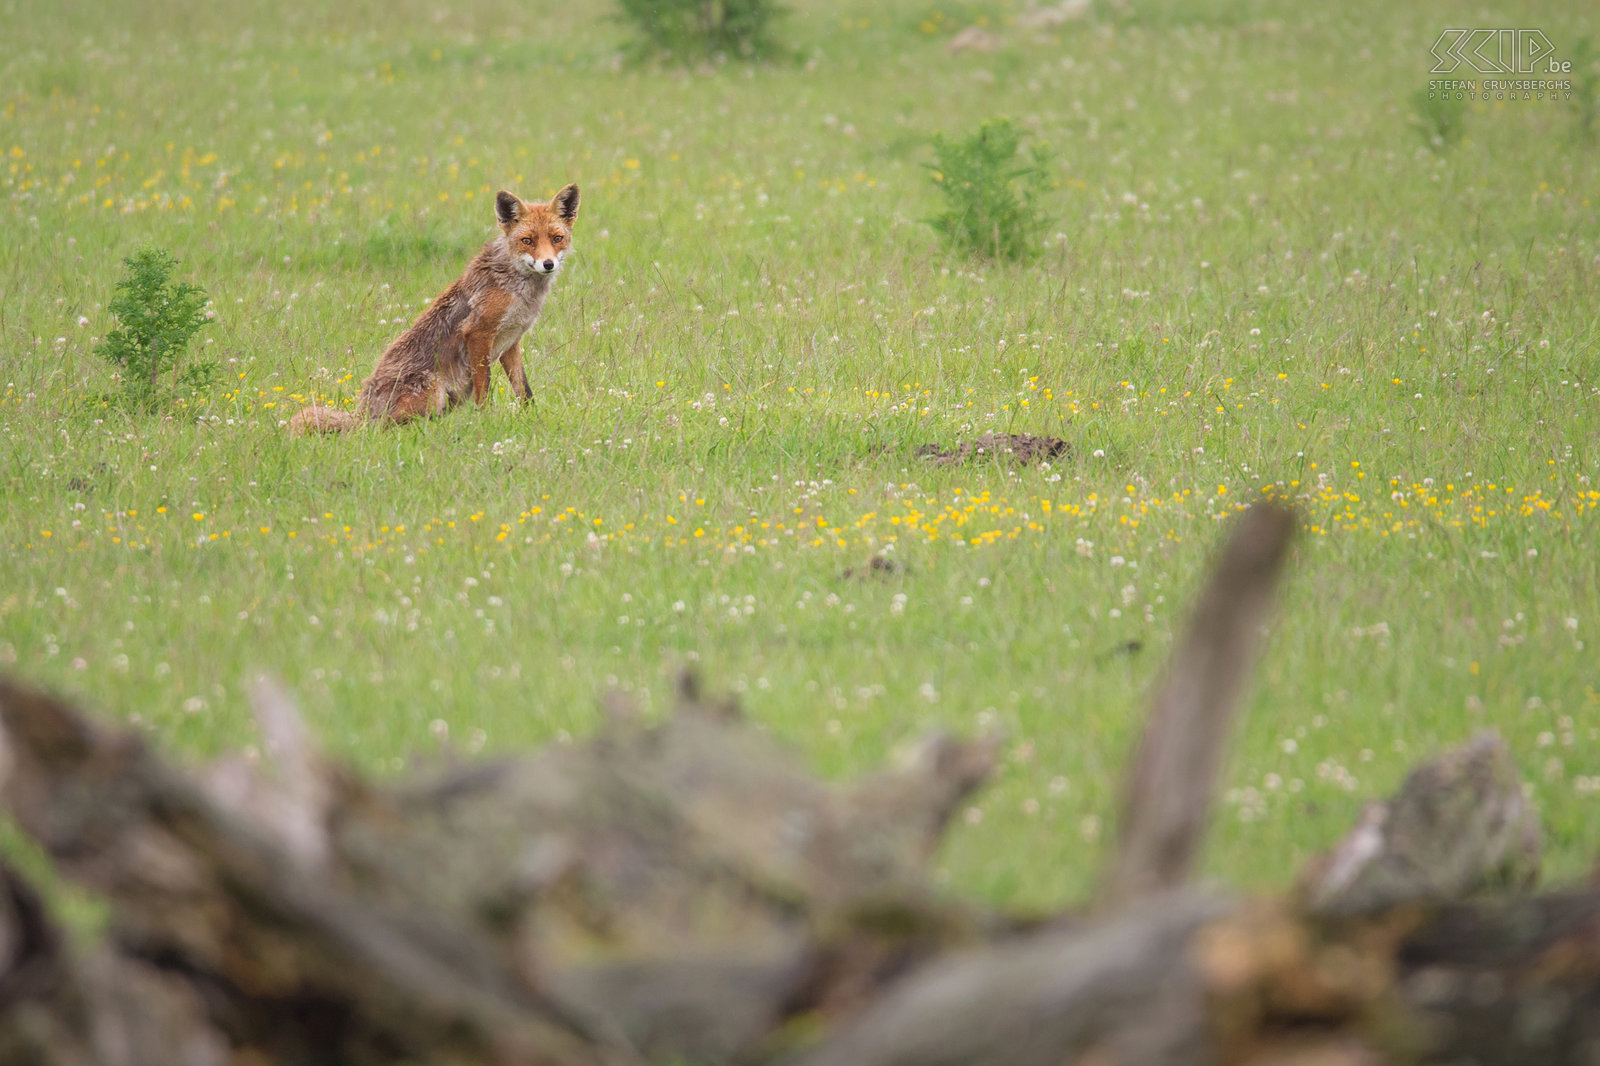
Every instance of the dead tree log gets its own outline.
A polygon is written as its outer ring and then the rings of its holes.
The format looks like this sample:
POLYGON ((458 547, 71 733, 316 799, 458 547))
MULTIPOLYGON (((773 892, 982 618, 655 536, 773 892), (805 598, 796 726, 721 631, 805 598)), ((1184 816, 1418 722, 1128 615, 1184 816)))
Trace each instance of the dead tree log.
MULTIPOLYGON (((70 877, 103 894, 112 906, 113 940, 122 955, 187 972, 211 1011, 212 1020, 231 1039, 291 1062, 320 1046, 347 1046, 350 1061, 384 1061, 420 1047, 468 1061, 567 1063, 629 1061, 600 1034, 588 1031, 521 977, 495 942, 474 925, 452 923, 449 912, 404 906, 404 884, 372 884, 373 892, 346 891, 361 881, 356 867, 322 870, 290 852, 260 823, 231 814, 194 780, 174 770, 136 737, 99 727, 45 696, 8 686, 0 690, 0 712, 12 758, 3 790, 8 810, 70 877)), ((326 829, 331 836, 353 812, 399 827, 404 815, 381 794, 347 777, 326 829)))
POLYGON ((1168 668, 1167 677, 1156 698, 1127 778, 1114 863, 1102 887, 1102 902, 1121 906, 1146 894, 1172 889, 1184 883, 1199 851, 1231 730, 1233 711, 1253 665, 1296 523, 1293 511, 1264 501, 1246 512, 1231 535, 1168 668))
POLYGON ((1367 1066, 1413 1064, 1592 1066, 1600 1046, 1600 892, 1458 902, 1466 897, 1527 889, 1525 850, 1537 820, 1520 804, 1521 786, 1497 738, 1480 738, 1418 768, 1388 805, 1400 830, 1367 857, 1372 872, 1340 881, 1347 895, 1225 902, 1193 889, 1158 895, 1086 922, 1072 922, 945 956, 914 972, 798 1062, 799 1066, 954 1066, 985 1063, 1103 1063, 1118 1066, 1367 1066))
POLYGON ((1541 830, 1509 751, 1498 735, 1484 734, 1468 744, 1414 770, 1393 800, 1368 804, 1357 824, 1338 846, 1303 872, 1300 887, 1312 912, 1328 915, 1372 914, 1407 903, 1463 900, 1481 891, 1528 889, 1538 880, 1541 830))
POLYGON ((795 1059, 797 1066, 972 1066, 1003 1063, 1009 1066, 1050 1066, 1075 1062, 1146 1066, 1202 1066, 1207 1062, 1204 988, 1200 973, 1185 961, 1186 946, 1206 922, 1228 912, 1219 899, 1182 894, 1151 899, 1099 923, 1045 930, 938 959, 887 991, 879 1002, 812 1051, 795 1059))
POLYGON ((204 784, 171 768, 134 736, 99 727, 48 696, 0 684, 0 717, 12 762, 2 788, 7 809, 72 878, 104 895, 112 906, 112 941, 125 957, 158 961, 188 975, 227 1039, 286 1061, 377 1061, 445 1054, 455 1063, 600 1063, 683 1056, 718 1062, 756 1047, 790 1015, 811 1009, 842 1010, 910 962, 978 935, 989 918, 932 891, 922 867, 952 808, 985 777, 994 759, 991 745, 934 740, 917 766, 846 789, 820 783, 731 707, 706 704, 689 693, 673 719, 649 728, 621 716, 589 743, 472 767, 443 766, 392 789, 365 782, 305 750, 276 695, 259 701, 278 762, 254 771, 241 761, 222 764, 204 784))
POLYGON ((619 706, 593 739, 475 764, 435 764, 395 784, 376 784, 320 755, 285 696, 266 686, 256 696, 267 759, 223 761, 201 775, 177 769, 133 734, 99 725, 57 700, 0 680, 0 804, 67 876, 105 899, 111 918, 106 942, 85 958, 68 951, 37 897, 17 874, 0 868, 0 1066, 312 1066, 660 1064, 822 1066, 1358 1066, 1436 1064, 1595 1066, 1600 1046, 1600 889, 1520 898, 1536 868, 1537 822, 1503 744, 1486 737, 1420 768, 1281 900, 1230 900, 1180 886, 1201 835, 1229 716, 1258 637, 1293 519, 1262 509, 1241 523, 1171 668, 1130 779, 1126 857, 1107 882, 1132 902, 1048 921, 1013 919, 937 891, 925 867, 950 815, 993 768, 993 745, 934 739, 911 767, 852 786, 821 783, 731 705, 705 700, 689 684, 670 720, 646 725, 619 706))
POLYGON ((197 991, 182 978, 102 947, 85 958, 76 957, 48 916, 43 902, 17 871, 0 864, 0 1063, 33 1066, 152 1066, 163 1061, 174 1066, 228 1066, 226 1041, 208 1024, 197 991))

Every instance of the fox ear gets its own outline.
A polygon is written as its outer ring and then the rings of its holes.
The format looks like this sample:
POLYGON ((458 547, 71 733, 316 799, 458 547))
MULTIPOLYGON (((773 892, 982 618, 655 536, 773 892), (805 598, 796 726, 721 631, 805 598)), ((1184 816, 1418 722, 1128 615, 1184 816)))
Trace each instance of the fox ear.
POLYGON ((574 184, 568 184, 555 195, 551 202, 551 207, 562 221, 570 224, 574 222, 578 214, 580 198, 578 185, 574 184))
POLYGON ((512 193, 502 190, 496 195, 496 212, 499 223, 503 226, 510 226, 519 220, 523 211, 522 201, 512 193))

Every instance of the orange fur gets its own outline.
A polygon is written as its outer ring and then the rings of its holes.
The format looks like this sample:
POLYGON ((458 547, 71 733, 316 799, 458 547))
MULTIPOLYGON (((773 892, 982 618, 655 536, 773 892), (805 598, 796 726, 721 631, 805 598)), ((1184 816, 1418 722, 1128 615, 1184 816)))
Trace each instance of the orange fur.
POLYGON ((522 360, 521 338, 541 313, 555 274, 568 250, 580 200, 577 185, 567 185, 548 203, 529 203, 503 190, 495 200, 501 234, 485 244, 465 270, 383 354, 364 384, 354 413, 321 406, 306 407, 289 421, 291 434, 339 432, 365 422, 398 422, 441 414, 470 395, 478 407, 488 402, 491 369, 496 360, 501 364, 520 403, 531 399, 522 360))

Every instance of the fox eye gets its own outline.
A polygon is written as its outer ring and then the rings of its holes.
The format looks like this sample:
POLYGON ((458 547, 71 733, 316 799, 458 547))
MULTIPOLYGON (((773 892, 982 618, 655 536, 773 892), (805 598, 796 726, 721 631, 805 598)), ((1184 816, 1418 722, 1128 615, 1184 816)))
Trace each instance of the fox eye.
POLYGON ((564 235, 557 233, 559 234, 553 234, 551 239, 553 244, 560 244, 564 239, 564 235))
POLYGON ((520 239, 522 244, 530 246, 534 244, 533 238, 529 237, 524 237, 520 239))

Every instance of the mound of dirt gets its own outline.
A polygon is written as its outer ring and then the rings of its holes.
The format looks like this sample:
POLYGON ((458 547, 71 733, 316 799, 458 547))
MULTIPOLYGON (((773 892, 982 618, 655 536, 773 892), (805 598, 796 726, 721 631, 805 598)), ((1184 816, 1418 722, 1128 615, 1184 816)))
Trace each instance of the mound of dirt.
POLYGON ((906 566, 894 559, 880 554, 872 556, 863 567, 849 567, 842 571, 841 578, 846 580, 853 579, 864 580, 877 577, 888 578, 906 573, 906 566))
POLYGON ((916 451, 916 456, 942 465, 951 465, 987 455, 1005 456, 1016 465, 1028 465, 1038 461, 1052 459, 1065 455, 1069 450, 1069 443, 1060 438, 1035 436, 1031 434, 985 433, 973 441, 959 443, 952 449, 946 449, 937 444, 925 444, 916 451))

